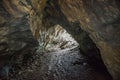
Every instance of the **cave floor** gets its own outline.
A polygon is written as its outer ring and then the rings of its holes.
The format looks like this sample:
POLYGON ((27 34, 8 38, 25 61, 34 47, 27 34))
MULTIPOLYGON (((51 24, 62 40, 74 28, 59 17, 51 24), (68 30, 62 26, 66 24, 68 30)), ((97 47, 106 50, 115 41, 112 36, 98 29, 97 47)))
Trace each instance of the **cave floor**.
POLYGON ((96 70, 87 63, 87 59, 83 55, 79 53, 79 49, 77 48, 73 48, 75 49, 66 49, 54 52, 47 52, 41 53, 41 52, 34 57, 38 58, 37 57, 39 58, 36 60, 31 64, 29 64, 29 66, 25 68, 23 68, 16 73, 15 72, 14 77, 11 77, 10 80, 111 80, 108 76, 103 73, 100 73, 100 72, 96 70))

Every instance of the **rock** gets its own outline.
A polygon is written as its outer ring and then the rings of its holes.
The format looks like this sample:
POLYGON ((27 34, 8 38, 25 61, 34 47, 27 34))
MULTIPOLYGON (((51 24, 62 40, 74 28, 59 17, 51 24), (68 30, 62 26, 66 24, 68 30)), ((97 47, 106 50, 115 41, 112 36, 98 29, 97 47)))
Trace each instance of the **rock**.
MULTIPOLYGON (((120 76, 120 54, 119 56, 120 50, 120 39, 119 35, 120 35, 119 29, 120 31, 119 24, 119 19, 120 13, 119 9, 120 9, 119 3, 120 3, 118 0, 88 0, 67 0, 63 1, 63 0, 50 1, 42 0, 43 2, 46 1, 46 5, 44 4, 40 6, 42 7, 36 7, 34 6, 37 13, 38 14, 42 16, 38 18, 45 24, 46 24, 50 23, 47 26, 55 24, 59 24, 63 27, 77 40, 81 47, 80 48, 83 52, 90 55, 94 58, 97 56, 101 57, 99 56, 99 52, 100 53, 103 61, 111 75, 113 76, 114 80, 118 80, 120 79, 119 74, 120 76), (80 26, 83 31, 82 37, 79 36, 80 32, 75 31, 75 30, 79 30, 80 26), (71 22, 72 23, 74 23, 77 22, 81 25, 79 26, 72 26, 71 22), (85 34, 84 32, 85 30, 85 34), (100 52, 99 51, 100 49, 100 52)), ((39 5, 38 3, 34 1, 33 5, 39 5)))
POLYGON ((11 67, 10 65, 5 65, 1 68, 0 69, 0 78, 4 78, 2 77, 9 79, 9 75, 11 67))
MULTIPOLYGON (((82 25, 81 28, 87 32, 88 34, 89 32, 89 36, 96 45, 100 50, 100 53, 105 64, 108 70, 112 76, 113 76, 114 80, 118 80, 120 79, 119 74, 120 76, 120 54, 119 56, 120 50, 120 36, 119 38, 120 32, 119 33, 120 27, 119 28, 120 23, 120 19, 119 21, 120 15, 120 10, 119 12, 120 7, 118 5, 120 2, 117 1, 119 0, 108 0, 110 1, 104 0, 85 0, 74 0, 74 2, 71 0, 67 0, 63 2, 64 1, 60 0, 60 4, 59 2, 62 11, 65 16, 66 16, 67 20, 74 22, 75 21, 79 21, 81 24, 82 25)), ((86 46, 85 44, 84 46, 86 46)))
POLYGON ((40 30, 48 29, 58 24, 67 30, 67 32, 71 34, 80 45, 80 50, 86 55, 93 61, 96 63, 103 65, 102 60, 101 62, 101 57, 109 72, 112 76, 114 80, 118 80, 120 79, 119 75, 120 75, 120 36, 119 38, 120 32, 119 33, 120 27, 119 28, 120 23, 120 1, 118 0, 73 0, 54 0, 56 1, 50 0, 31 0, 33 1, 23 0, 20 5, 19 3, 18 5, 19 1, 13 0, 2 0, 0 3, 5 5, 0 5, 0 16, 1 14, 0 21, 0 43, 4 43, 8 45, 2 46, 0 50, 18 50, 22 48, 26 45, 31 43, 32 42, 36 42, 33 37, 29 35, 30 38, 28 38, 28 35, 25 36, 24 34, 28 34, 34 35, 36 39, 40 39, 40 30), (22 29, 25 28, 29 25, 29 24, 25 24, 27 22, 26 21, 24 22, 25 17, 25 14, 30 14, 30 30, 28 26, 27 29, 22 29), (19 28, 18 25, 20 25, 20 22, 25 25, 21 25, 19 28), (11 8, 14 6, 18 6, 17 9, 15 8, 11 8), (12 5, 8 5, 11 1, 12 5), (19 11, 20 12, 16 12, 15 9, 19 11), (32 33, 28 31, 30 31, 31 28, 32 33), (20 20, 18 21, 16 20, 19 19, 20 17, 20 20), (33 39, 32 41, 28 41, 32 39, 33 39), (29 3, 29 4, 26 3, 30 2, 29 3), (14 45, 16 46, 11 46, 14 45))
MULTIPOLYGON (((31 52, 30 51, 34 50, 35 47, 38 46, 37 40, 35 40, 30 30, 28 21, 28 17, 26 13, 21 11, 21 7, 19 10, 20 4, 17 8, 17 10, 16 12, 16 8, 12 7, 16 5, 17 7, 18 3, 16 1, 14 2, 13 3, 13 4, 8 1, 14 1, 12 0, 1 0, 0 3, 0 57, 1 59, 3 55, 9 56, 7 60, 8 62, 10 59, 12 55, 13 57, 13 53, 14 54, 18 56, 21 54, 25 53, 25 51, 31 52)), ((2 65, 2 64, 6 63, 5 60, 4 60, 0 62, 1 67, 2 65)), ((18 58, 17 56, 16 58, 18 58)))

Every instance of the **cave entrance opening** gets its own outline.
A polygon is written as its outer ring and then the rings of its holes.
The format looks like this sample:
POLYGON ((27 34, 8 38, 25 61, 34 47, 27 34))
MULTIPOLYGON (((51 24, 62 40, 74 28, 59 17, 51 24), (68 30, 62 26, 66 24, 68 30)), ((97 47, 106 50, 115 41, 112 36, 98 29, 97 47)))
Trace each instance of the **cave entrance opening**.
POLYGON ((55 25, 55 26, 48 29, 47 30, 45 29, 42 31, 40 31, 40 38, 38 39, 39 45, 39 50, 44 51, 56 51, 65 49, 69 49, 68 50, 79 46, 79 45, 75 39, 71 36, 72 35, 68 33, 64 28, 59 25, 55 25))

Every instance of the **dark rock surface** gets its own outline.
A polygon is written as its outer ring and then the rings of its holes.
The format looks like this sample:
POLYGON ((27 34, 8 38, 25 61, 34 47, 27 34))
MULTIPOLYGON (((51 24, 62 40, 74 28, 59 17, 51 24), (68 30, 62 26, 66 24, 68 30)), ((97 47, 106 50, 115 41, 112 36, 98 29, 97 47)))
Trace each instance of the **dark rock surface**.
POLYGON ((19 52, 23 52, 24 53, 33 49, 31 46, 35 45, 36 47, 36 42, 33 37, 32 35, 33 34, 35 38, 39 41, 40 37, 40 31, 43 31, 48 29, 54 26, 59 24, 60 25, 67 30, 67 32, 71 34, 80 45, 80 47, 81 51, 95 61, 99 63, 97 64, 103 65, 102 61, 103 59, 103 61, 107 68, 109 72, 115 80, 120 80, 120 36, 119 38, 120 32, 119 33, 120 27, 119 28, 120 23, 120 1, 118 0, 54 0, 24 0, 1 0, 0 3, 0 51, 0 55, 13 54, 17 49, 17 53, 19 52), (27 21, 26 15, 30 15, 30 30, 27 21), (31 28, 32 33, 30 31, 31 28))
MULTIPOLYGON (((4 64, 9 63, 10 63, 10 58, 13 56, 18 56, 25 53, 30 53, 38 44, 36 40, 34 38, 30 30, 28 22, 28 18, 27 17, 29 16, 25 15, 19 16, 19 15, 18 13, 15 17, 13 14, 14 13, 10 13, 12 12, 7 10, 12 10, 7 7, 11 5, 7 5, 6 3, 4 6, 3 2, 8 0, 4 0, 0 2, 0 67, 4 66, 4 64), (6 7, 5 6, 6 4, 6 7)), ((10 6, 14 6, 12 5, 10 6)), ((10 7, 9 8, 12 8, 10 7)))
MULTIPOLYGON (((37 3, 37 1, 33 1, 33 8, 34 7, 35 7, 35 11, 40 15, 43 16, 38 18, 42 21, 43 21, 43 24, 48 24, 48 23, 52 25, 55 24, 59 24, 67 30, 80 44, 81 47, 79 48, 84 52, 89 51, 87 52, 89 55, 89 52, 94 51, 96 51, 93 53, 97 54, 96 49, 99 49, 102 57, 102 59, 108 70, 115 80, 119 80, 120 79, 119 74, 120 76, 120 54, 119 56, 120 50, 120 36, 119 38, 120 32, 119 33, 120 28, 119 25, 120 25, 119 21, 120 13, 119 1, 117 0, 88 0, 65 0, 57 0, 55 1, 51 0, 47 1, 48 0, 42 0, 40 3, 42 4, 42 2, 44 3, 46 2, 46 5, 41 5, 37 3), (83 31, 87 32, 86 36, 82 38, 82 41, 83 42, 79 41, 79 37, 81 40, 81 37, 78 35, 76 39, 76 34, 74 34, 75 30, 78 30, 80 26, 83 31), (81 25, 79 26, 74 26, 72 27, 71 23, 74 23, 77 22, 81 25), (86 45, 80 43, 82 43, 82 42, 86 44, 86 45), (39 5, 41 6, 34 6, 35 5, 39 5), (86 39, 87 36, 87 41, 86 39), (92 42, 92 46, 91 44, 92 42)), ((47 25, 48 27, 50 26, 48 25, 47 25)), ((78 34, 80 34, 79 31, 78 34)), ((92 55, 91 53, 90 55, 92 55)))
POLYGON ((86 57, 79 53, 79 48, 75 48, 73 47, 70 49, 65 49, 53 52, 38 52, 35 57, 35 54, 34 56, 36 60, 34 61, 30 64, 30 59, 28 62, 27 66, 21 66, 21 69, 19 68, 17 73, 14 74, 13 77, 10 77, 11 80, 15 79, 16 80, 112 80, 110 76, 103 71, 104 72, 100 71, 99 71, 89 64, 88 59, 86 57))
POLYGON ((82 26, 81 27, 81 28, 89 33, 89 35, 94 42, 95 42, 97 46, 100 50, 101 55, 104 62, 109 71, 115 80, 119 80, 120 79, 119 75, 120 75, 120 41, 120 36, 119 38, 120 32, 119 33, 120 27, 119 28, 120 23, 119 22, 120 12, 119 10, 120 8, 117 3, 120 3, 116 0, 100 0, 102 1, 98 0, 77 0, 73 1, 71 0, 67 0, 63 2, 60 0, 61 1, 60 6, 62 11, 69 21, 76 21, 76 20, 80 22, 82 26), (75 12, 72 14, 70 13, 75 12), (80 5, 77 5, 78 4, 80 5))

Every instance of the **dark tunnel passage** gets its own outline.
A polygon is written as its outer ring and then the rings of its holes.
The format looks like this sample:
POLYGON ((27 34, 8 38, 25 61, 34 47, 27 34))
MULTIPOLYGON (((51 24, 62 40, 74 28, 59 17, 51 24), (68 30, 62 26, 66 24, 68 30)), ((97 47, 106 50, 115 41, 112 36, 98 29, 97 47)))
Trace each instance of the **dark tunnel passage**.
MULTIPOLYGON (((1 63, 2 61, 3 63, 6 58, 7 61, 7 59, 11 60, 7 62, 1 67, 0 74, 2 80, 6 79, 10 80, 14 79, 19 80, 112 80, 112 79, 108 72, 103 68, 101 66, 100 62, 96 61, 98 59, 94 58, 92 61, 93 56, 88 56, 84 55, 80 49, 79 45, 66 30, 59 25, 54 26, 56 27, 52 27, 47 30, 44 31, 42 30, 40 39, 38 39, 39 44, 35 51, 30 52, 27 45, 26 50, 24 50, 25 48, 24 46, 23 50, 16 51, 11 57, 6 57, 6 55, 1 57, 1 63), (96 62, 94 64, 94 61, 96 62), (51 39, 48 39, 49 38, 51 39), (3 61, 2 60, 3 58, 3 61)), ((90 53, 91 55, 91 52, 90 53)))
POLYGON ((119 0, 88 0, 90 1, 84 0, 28 0, 1 0, 0 3, 0 80, 119 80, 120 70, 119 72, 120 67, 119 62, 120 64, 120 59, 119 55, 120 49, 120 42, 119 32, 120 28, 119 19, 120 10, 118 4, 119 0))

